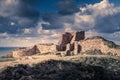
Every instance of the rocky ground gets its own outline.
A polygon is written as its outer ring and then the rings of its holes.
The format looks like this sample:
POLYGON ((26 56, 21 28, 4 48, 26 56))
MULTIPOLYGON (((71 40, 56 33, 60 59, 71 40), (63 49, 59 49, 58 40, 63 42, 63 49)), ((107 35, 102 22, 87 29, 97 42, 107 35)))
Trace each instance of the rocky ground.
POLYGON ((73 56, 59 57, 55 55, 37 55, 20 58, 17 59, 13 61, 5 62, 0 62, 0 70, 1 68, 0 76, 0 80, 119 80, 120 78, 120 57, 115 56, 101 55, 79 55, 81 54, 73 56), (11 66, 12 67, 7 67, 7 66, 11 66), (21 64, 23 65, 20 65, 21 64))

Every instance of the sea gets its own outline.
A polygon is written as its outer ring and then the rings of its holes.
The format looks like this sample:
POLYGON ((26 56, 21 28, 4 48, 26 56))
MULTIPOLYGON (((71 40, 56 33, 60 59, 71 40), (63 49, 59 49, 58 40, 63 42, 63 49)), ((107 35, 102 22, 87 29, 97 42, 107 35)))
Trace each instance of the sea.
POLYGON ((3 56, 9 53, 13 50, 19 47, 0 47, 0 56, 3 56))

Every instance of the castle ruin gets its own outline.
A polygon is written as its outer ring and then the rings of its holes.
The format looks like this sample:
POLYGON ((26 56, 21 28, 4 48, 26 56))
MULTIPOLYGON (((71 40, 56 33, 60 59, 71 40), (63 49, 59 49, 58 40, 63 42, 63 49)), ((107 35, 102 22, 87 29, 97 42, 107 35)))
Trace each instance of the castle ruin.
POLYGON ((95 37, 87 39, 85 39, 85 32, 83 31, 78 31, 74 32, 67 32, 63 33, 60 37, 57 45, 52 43, 38 44, 32 47, 26 48, 19 48, 11 52, 11 56, 13 57, 17 57, 28 56, 36 54, 54 54, 64 56, 75 55, 81 53, 86 53, 84 52, 92 50, 95 51, 93 50, 98 50, 104 53, 106 53, 104 54, 111 52, 109 53, 120 55, 120 46, 119 48, 115 48, 116 44, 111 43, 113 44, 111 44, 110 41, 103 39, 105 38, 99 37, 95 37), (113 48, 109 47, 109 43, 111 45, 115 45, 114 46, 113 48))
POLYGON ((57 51, 65 51, 64 55, 65 54, 68 55, 72 55, 69 53, 73 52, 73 54, 77 54, 80 53, 81 49, 81 47, 78 43, 78 41, 86 39, 85 38, 85 32, 83 31, 78 31, 76 32, 66 32, 61 35, 59 39, 59 41, 57 47, 57 51))

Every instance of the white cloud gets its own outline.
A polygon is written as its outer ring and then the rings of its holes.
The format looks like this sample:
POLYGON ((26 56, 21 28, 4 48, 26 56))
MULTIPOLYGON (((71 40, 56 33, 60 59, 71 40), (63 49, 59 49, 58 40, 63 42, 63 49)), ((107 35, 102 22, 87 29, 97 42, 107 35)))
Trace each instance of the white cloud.
POLYGON ((86 34, 86 38, 93 37, 94 36, 98 36, 99 35, 100 37, 100 33, 99 33, 94 30, 88 30, 87 32, 86 30, 85 36, 86 34))
POLYGON ((25 47, 32 46, 39 43, 54 43, 52 42, 57 43, 56 41, 57 40, 51 37, 43 36, 39 37, 9 37, 2 39, 4 38, 0 39, 0 46, 5 47, 25 47), (6 46, 6 44, 7 44, 7 45, 6 46))
POLYGON ((67 15, 60 18, 57 21, 61 22, 61 20, 64 25, 65 31, 74 31, 79 30, 81 29, 86 31, 86 37, 97 36, 102 36, 107 39, 112 40, 118 43, 120 43, 120 33, 119 35, 120 27, 120 7, 115 7, 114 4, 109 2, 109 0, 104 0, 99 3, 87 5, 86 7, 80 8, 80 11, 72 15, 67 15))
POLYGON ((86 31, 86 37, 97 36, 102 36, 107 39, 115 41, 116 43, 120 43, 120 7, 115 7, 114 4, 110 3, 109 2, 108 0, 104 0, 99 3, 87 5, 86 7, 80 8, 80 11, 71 15, 66 15, 62 16, 57 14, 55 16, 53 13, 52 18, 56 17, 55 18, 55 21, 49 22, 45 22, 41 20, 39 21, 37 26, 35 27, 37 28, 32 28, 24 30, 24 33, 29 33, 29 34, 37 36, 38 37, 22 37, 22 39, 20 38, 12 38, 8 40, 7 39, 1 40, 2 42, 0 44, 4 45, 7 44, 14 46, 17 44, 17 45, 22 46, 27 46, 37 44, 37 43, 54 42, 56 43, 59 36, 62 32, 69 31, 74 31, 79 30, 81 29, 86 31), (45 24, 49 26, 61 26, 61 28, 57 29, 45 30, 43 29, 43 25, 41 24, 45 24), (12 43, 13 42, 15 43, 12 43))
POLYGON ((4 0, 5 2, 5 4, 10 5, 8 4, 12 4, 15 3, 13 4, 18 3, 17 1, 19 0, 4 0))
POLYGON ((52 18, 55 17, 55 21, 52 21, 54 22, 50 25, 55 26, 59 26, 57 27, 61 26, 61 28, 65 28, 63 30, 63 32, 68 30, 69 31, 74 30, 72 31, 81 29, 84 30, 90 30, 94 29, 99 32, 110 33, 120 30, 120 19, 119 21, 120 15, 120 7, 115 7, 113 3, 111 3, 107 0, 104 0, 99 3, 94 4, 92 5, 93 4, 88 5, 85 7, 80 8, 80 11, 76 13, 75 13, 72 15, 66 15, 62 16, 53 14, 52 17, 52 18), (57 25, 54 24, 58 23, 57 24, 57 25), (65 27, 62 27, 63 26, 65 27))
POLYGON ((110 34, 106 33, 102 33, 100 34, 104 36, 108 39, 114 40, 118 42, 119 41, 120 43, 120 31, 115 32, 110 34))
POLYGON ((11 16, 13 15, 19 6, 17 6, 21 4, 19 4, 19 0, 0 0, 0 16, 6 17, 11 16))
MULTIPOLYGON (((114 32, 114 30, 119 29, 114 25, 119 25, 120 23, 120 22, 119 18, 115 18, 118 17, 120 17, 120 7, 115 7, 114 4, 110 3, 109 2, 108 0, 104 0, 99 3, 97 3, 93 5, 87 5, 87 6, 83 8, 79 8, 81 9, 81 12, 75 13, 75 24, 72 25, 76 25, 78 29, 82 27, 82 29, 88 30, 91 29, 95 28, 95 29, 99 31, 100 29, 100 31, 104 31, 103 25, 106 29, 113 31, 111 30, 112 28, 114 32)), ((107 30, 105 30, 106 32, 107 34, 107 30)))
POLYGON ((113 41, 118 44, 120 45, 120 31, 112 33, 99 33, 94 30, 88 30, 86 33, 86 38, 96 36, 103 36, 105 39, 113 41))
POLYGON ((13 26, 16 24, 13 22, 11 22, 10 25, 13 26))
POLYGON ((33 41, 31 44, 30 40, 24 38, 20 38, 8 37, 10 38, 5 38, 0 40, 1 47, 2 46, 7 47, 11 46, 14 47, 21 47, 19 46, 23 47, 26 46, 30 46, 34 45, 33 41), (7 44, 7 45, 6 46, 6 44, 7 44))
POLYGON ((24 30, 24 34, 29 34, 33 31, 31 29, 25 28, 24 30))
MULTIPOLYGON (((40 22, 38 22, 36 29, 38 34, 42 34, 40 33, 44 32, 42 28, 42 24, 51 25, 47 22, 43 22, 45 21, 40 20, 40 22)), ((36 31, 35 30, 35 32, 36 32, 36 31)))
MULTIPOLYGON (((39 13, 36 9, 32 8, 34 6, 30 5, 30 2, 26 2, 26 0, 0 0, 0 23, 4 25, 3 26, 7 27, 5 28, 1 31, 0 32, 6 32, 10 33, 14 32, 15 33, 19 32, 25 28, 26 28, 26 26, 32 27, 36 25, 34 24, 36 24, 39 17, 39 13), (14 27, 13 29, 9 29, 9 26, 14 26, 14 27), (20 28, 17 28, 18 27, 20 28), (15 31, 12 31, 13 30, 15 31)), ((2 28, 1 24, 0 26, 0 30, 2 28)))
POLYGON ((0 37, 8 37, 9 36, 7 32, 3 33, 0 33, 0 37))

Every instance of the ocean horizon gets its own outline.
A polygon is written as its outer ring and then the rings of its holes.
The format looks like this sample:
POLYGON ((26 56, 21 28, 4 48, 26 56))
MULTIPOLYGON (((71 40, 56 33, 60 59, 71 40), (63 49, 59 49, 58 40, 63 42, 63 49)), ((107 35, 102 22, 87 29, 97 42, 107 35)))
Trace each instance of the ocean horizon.
POLYGON ((9 53, 13 50, 19 47, 0 47, 0 56, 3 56, 9 53))

